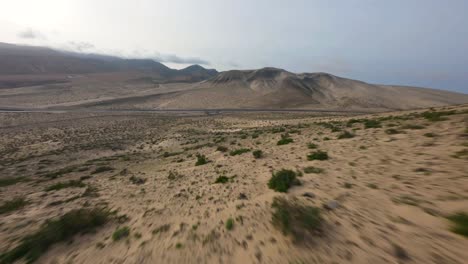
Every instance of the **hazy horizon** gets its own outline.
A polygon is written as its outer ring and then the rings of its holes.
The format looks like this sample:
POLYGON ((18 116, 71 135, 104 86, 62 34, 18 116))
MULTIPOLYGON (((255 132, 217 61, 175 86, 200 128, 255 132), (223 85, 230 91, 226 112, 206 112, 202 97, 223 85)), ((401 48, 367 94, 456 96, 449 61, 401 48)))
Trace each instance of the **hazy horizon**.
POLYGON ((324 72, 372 83, 417 86, 443 89, 468 93, 468 55, 465 48, 468 44, 468 18, 464 15, 468 9, 468 2, 459 0, 447 2, 417 0, 384 2, 367 0, 339 1, 254 1, 171 1, 68 1, 20 1, 0 1, 3 7, 0 13, 0 42, 46 46, 80 52, 105 54, 127 57, 155 59, 173 68, 182 68, 191 64, 198 64, 221 71, 233 69, 252 69, 266 67, 277 67, 293 72, 324 72))

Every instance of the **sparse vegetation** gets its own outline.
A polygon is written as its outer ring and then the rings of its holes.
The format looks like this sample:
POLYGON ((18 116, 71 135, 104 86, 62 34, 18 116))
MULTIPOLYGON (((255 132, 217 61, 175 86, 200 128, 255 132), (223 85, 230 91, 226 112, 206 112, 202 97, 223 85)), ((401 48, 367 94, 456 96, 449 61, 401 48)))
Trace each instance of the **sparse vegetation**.
POLYGON ((324 169, 311 166, 307 167, 306 166, 303 170, 305 171, 303 172, 309 174, 311 173, 320 174, 318 173, 323 173, 324 171, 324 169))
POLYGON ((165 224, 161 226, 160 226, 152 231, 153 236, 154 235, 162 233, 169 231, 170 227, 170 225, 169 224, 165 224))
POLYGON ((115 242, 116 241, 120 240, 129 236, 130 232, 130 231, 129 227, 125 226, 126 227, 121 227, 115 230, 113 234, 112 233, 112 238, 115 242))
POLYGON ((197 159, 197 162, 196 160, 195 166, 199 166, 207 164, 209 162, 205 155, 199 154, 196 155, 197 159))
POLYGON ((227 183, 229 180, 229 178, 225 176, 219 176, 215 181, 215 183, 227 183))
POLYGON ((297 240, 303 240, 307 235, 320 229, 322 223, 322 219, 319 208, 300 204, 298 200, 290 200, 280 197, 275 197, 272 206, 274 210, 272 217, 272 221, 273 225, 286 235, 290 234, 297 240))
POLYGON ((286 131, 287 130, 283 127, 276 127, 272 129, 272 133, 282 133, 286 131))
POLYGON ((423 113, 422 112, 422 117, 423 117, 427 120, 434 122, 448 120, 447 116, 451 115, 456 114, 456 111, 428 111, 423 113))
POLYGON ((227 220, 225 226, 228 231, 229 229, 229 231, 233 229, 234 227, 234 219, 230 218, 228 219, 227 220))
POLYGON ((453 153, 452 157, 460 159, 467 159, 468 157, 468 149, 464 149, 460 151, 457 151, 454 155, 453 153))
POLYGON ((329 158, 328 153, 324 151, 318 150, 314 152, 313 152, 308 155, 307 154, 307 159, 311 161, 312 160, 321 160, 319 161, 328 160, 329 158))
POLYGON ((431 138, 436 137, 436 134, 434 133, 425 133, 424 136, 426 137, 430 137, 431 138))
POLYGON ((277 145, 284 145, 292 143, 294 140, 290 137, 288 133, 286 133, 281 135, 281 139, 277 142, 277 145))
POLYGON ((261 150, 256 150, 252 153, 254 157, 254 158, 259 159, 263 157, 263 151, 261 150))
POLYGON ((424 129, 425 127, 421 125, 413 124, 407 124, 403 126, 402 125, 402 129, 410 129, 415 130, 424 129))
POLYGON ((88 233, 93 231, 98 227, 104 225, 109 219, 109 212, 99 209, 80 209, 70 211, 57 219, 53 219, 45 222, 36 232, 21 239, 17 246, 0 255, 0 263, 12 263, 24 257, 29 264, 35 261, 50 248, 49 247, 56 243, 69 240, 75 235, 88 233))
POLYGON ((145 183, 146 181, 146 179, 134 176, 131 176, 129 179, 133 184, 140 185, 145 183))
POLYGON ((166 158, 169 157, 176 156, 182 154, 182 152, 166 152, 168 151, 164 152, 162 156, 166 158))
POLYGON ((349 119, 346 125, 347 127, 351 127, 354 125, 352 124, 359 123, 361 122, 361 120, 354 119, 350 119, 350 121, 349 119))
POLYGON ((66 188, 81 188, 86 187, 86 183, 85 185, 82 181, 76 180, 69 180, 71 181, 64 182, 60 182, 50 186, 45 189, 46 192, 60 190, 66 188))
POLYGON ((96 174, 108 171, 111 171, 115 169, 109 166, 101 166, 97 168, 90 174, 96 174))
POLYGON ((369 120, 364 120, 364 125, 366 129, 373 128, 381 128, 381 124, 380 121, 376 120, 372 120, 373 119, 369 120))
POLYGON ((308 143, 307 147, 310 149, 314 149, 318 148, 318 145, 313 143, 308 143))
POLYGON ((0 181, 0 187, 4 187, 16 184, 22 182, 26 181, 26 178, 24 177, 12 177, 8 178, 1 178, 0 181))
POLYGON ((287 192, 288 189, 293 185, 298 183, 296 172, 295 172, 291 170, 283 169, 273 174, 272 175, 272 176, 268 183, 268 187, 278 192, 287 192))
POLYGON ((98 189, 95 187, 88 185, 88 186, 85 190, 82 195, 84 197, 96 197, 100 196, 98 194, 98 189))
POLYGON ((451 231, 458 234, 463 236, 468 237, 468 214, 463 212, 459 212, 451 215, 447 217, 452 223, 453 225, 451 229, 451 231))
POLYGON ((175 180, 179 179, 183 177, 181 174, 176 171, 171 170, 170 172, 169 170, 168 179, 171 180, 175 180))
POLYGON ((74 171, 79 167, 75 166, 69 166, 64 168, 63 168, 53 172, 50 172, 44 175, 44 177, 52 179, 55 179, 64 175, 70 173, 74 171))
POLYGON ((218 146, 216 150, 222 152, 227 152, 228 150, 228 148, 224 146, 218 146))
POLYGON ((251 149, 246 148, 242 148, 240 149, 232 150, 229 154, 231 155, 229 156, 234 156, 243 154, 251 151, 249 150, 251 149))
POLYGON ((0 215, 3 214, 18 210, 22 208, 28 204, 28 203, 25 198, 21 197, 18 197, 11 200, 8 200, 4 202, 0 206, 0 215))

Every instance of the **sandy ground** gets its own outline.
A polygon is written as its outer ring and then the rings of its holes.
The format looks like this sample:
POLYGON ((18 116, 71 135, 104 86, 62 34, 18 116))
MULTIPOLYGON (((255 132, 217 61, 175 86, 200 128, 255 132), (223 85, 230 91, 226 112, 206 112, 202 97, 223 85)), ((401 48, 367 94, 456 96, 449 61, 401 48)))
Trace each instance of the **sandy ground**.
POLYGON ((0 252, 5 252, 18 244, 21 238, 37 230, 46 220, 58 217, 73 209, 104 206, 128 217, 126 222, 111 221, 91 234, 75 236, 72 242, 55 244, 39 259, 37 263, 404 263, 466 263, 468 256, 468 238, 450 232, 450 223, 444 216, 457 212, 468 212, 468 157, 455 153, 468 149, 468 106, 453 107, 458 113, 436 123, 404 112, 365 116, 373 119, 384 116, 405 116, 405 118, 381 121, 382 127, 365 129, 361 122, 347 127, 346 122, 353 117, 321 117, 301 113, 197 115, 57 113, 0 113, 0 178, 23 176, 28 180, 0 188, 0 203, 15 197, 25 197, 29 202, 24 208, 0 215, 0 252), (339 206, 332 210, 322 209, 324 224, 322 232, 301 243, 294 242, 291 237, 284 235, 272 225, 272 201, 275 196, 295 197, 306 204, 322 208, 324 203, 336 201, 339 206), (268 188, 267 183, 273 172, 283 168, 301 171, 310 165, 324 169, 320 174, 304 174, 299 178, 302 185, 293 187, 286 193, 278 193, 268 188), (47 192, 43 190, 51 184, 84 177, 84 184, 97 189, 98 196, 82 196, 86 188, 70 188, 47 192), (246 148, 263 150, 265 156, 256 160, 250 152, 234 156, 216 150, 219 145, 231 150, 246 148), (311 142, 318 144, 318 149, 329 152, 329 161, 308 161, 307 156, 312 150, 306 145, 311 142), (337 139, 339 134, 319 122, 336 121, 335 125, 356 134, 352 139, 337 139), (119 241, 112 241, 112 233, 120 226, 130 227, 130 237, 119 241), (295 142, 278 147, 281 134, 274 131, 283 126, 295 142), (210 163, 200 166, 195 166, 197 152, 206 155, 210 163), (65 168, 73 168, 51 180, 44 176, 65 168), (228 183, 214 184, 221 174, 233 178, 228 183), (234 228, 228 231, 224 225, 228 218, 234 218, 234 228), (93 174, 94 169, 109 165, 113 170, 93 174), (131 181, 132 177, 146 180, 142 185, 131 181), (399 134, 385 133, 388 128, 398 129, 399 134), (421 125, 422 129, 410 129, 407 125, 421 125))

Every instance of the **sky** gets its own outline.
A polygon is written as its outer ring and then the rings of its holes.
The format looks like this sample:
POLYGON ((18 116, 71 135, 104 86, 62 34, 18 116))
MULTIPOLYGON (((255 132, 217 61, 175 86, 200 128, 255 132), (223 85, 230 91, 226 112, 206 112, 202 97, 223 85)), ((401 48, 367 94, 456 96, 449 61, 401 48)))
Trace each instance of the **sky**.
POLYGON ((468 1, 464 0, 287 0, 74 0, 0 0, 0 42, 40 45, 89 53, 101 53, 132 58, 152 58, 174 68, 181 68, 191 64, 197 64, 222 71, 233 69, 252 69, 264 67, 278 67, 294 72, 327 72, 340 76, 375 83, 430 87, 468 93, 468 1))

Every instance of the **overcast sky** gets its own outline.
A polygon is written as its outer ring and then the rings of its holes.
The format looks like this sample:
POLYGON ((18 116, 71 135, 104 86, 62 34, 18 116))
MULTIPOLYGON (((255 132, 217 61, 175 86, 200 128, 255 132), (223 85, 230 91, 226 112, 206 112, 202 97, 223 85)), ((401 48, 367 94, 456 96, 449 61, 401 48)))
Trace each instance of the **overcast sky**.
POLYGON ((0 42, 4 42, 43 45, 87 52, 96 52, 131 57, 150 57, 162 61, 169 66, 178 68, 194 63, 220 70, 237 69, 249 69, 270 66, 282 68, 295 72, 311 72, 322 71, 375 83, 413 85, 468 92, 468 0, 315 0, 82 0, 0 0, 0 42))

